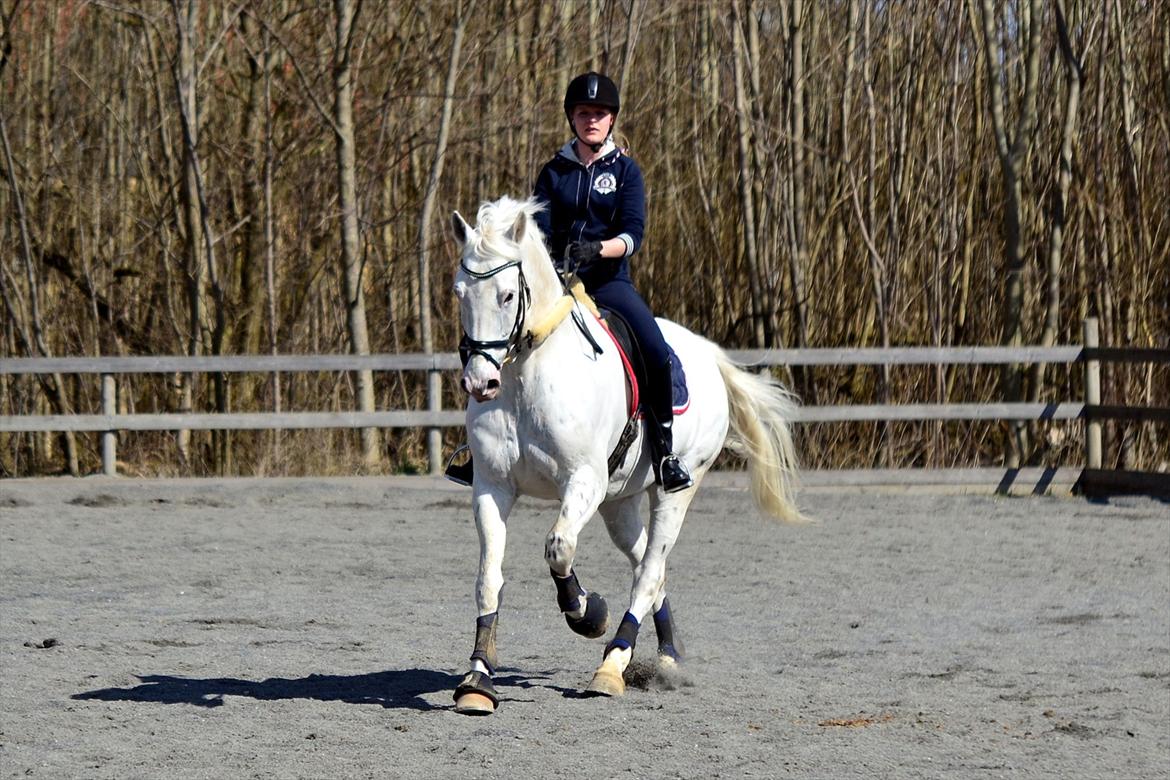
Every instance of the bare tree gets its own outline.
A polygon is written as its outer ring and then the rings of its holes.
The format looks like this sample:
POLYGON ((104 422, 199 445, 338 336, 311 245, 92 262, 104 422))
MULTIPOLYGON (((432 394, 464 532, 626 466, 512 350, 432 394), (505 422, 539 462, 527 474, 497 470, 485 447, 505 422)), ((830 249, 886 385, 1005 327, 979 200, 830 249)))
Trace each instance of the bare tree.
MULTIPOLYGON (((1022 164, 1030 149, 1037 120, 1037 102, 1041 45, 1042 10, 1040 0, 1029 0, 1020 6, 1018 18, 1013 20, 1021 38, 1024 72, 1014 127, 1010 127, 1004 91, 1003 52, 998 24, 998 15, 992 0, 980 0, 979 11, 982 24, 983 60, 987 70, 995 144, 1002 173, 1004 253, 1004 297, 1002 301, 1002 344, 1019 345, 1023 343, 1024 278, 1025 268, 1021 250, 1022 164)), ((1018 421, 1011 424, 1014 435, 1005 459, 1008 466, 1019 466, 1030 450, 1026 425, 1018 421)), ((1023 400, 1023 366, 1009 365, 1003 368, 1002 387, 1005 401, 1023 400)))
MULTIPOLYGON (((9 270, 6 262, 0 268, 0 294, 3 298, 6 310, 18 328, 17 332, 28 354, 51 358, 53 353, 46 340, 41 310, 38 275, 29 233, 28 220, 20 188, 17 181, 4 112, 0 110, 0 138, 4 155, 4 162, 20 238, 21 255, 24 263, 28 307, 26 312, 21 312, 15 296, 15 280, 9 270), (23 323, 30 323, 30 328, 21 327, 23 323)), ((50 376, 51 381, 44 384, 58 414, 68 414, 69 406, 64 380, 61 374, 55 373, 50 376)), ((76 441, 72 432, 66 432, 62 437, 65 447, 68 471, 75 476, 80 475, 76 441)))
MULTIPOLYGON (((1061 301, 1061 277, 1064 255, 1065 235, 1069 197, 1074 175, 1073 165, 1078 129, 1080 100, 1083 78, 1081 59, 1073 49, 1067 25, 1064 0, 1055 0, 1054 9, 1059 48, 1066 75, 1066 90, 1060 134, 1060 143, 1058 161, 1057 188, 1052 200, 1048 244, 1045 256, 1045 267, 1047 282, 1045 289, 1044 322, 1039 341, 1040 345, 1049 346, 1056 344, 1060 327, 1061 301)), ((1044 386, 1045 364, 1037 363, 1033 368, 1031 380, 1031 400, 1038 401, 1044 386)))
MULTIPOLYGON (((365 260, 361 245, 356 184, 356 148, 353 115, 353 73, 351 57, 355 22, 361 6, 361 0, 334 0, 335 38, 333 57, 334 110, 333 119, 335 133, 339 203, 341 214, 341 260, 344 299, 351 353, 362 355, 370 354, 370 348, 363 280, 365 260)), ((371 412, 375 409, 373 373, 370 369, 356 371, 358 408, 363 412, 371 412)), ((361 432, 363 461, 367 469, 376 470, 380 461, 380 439, 377 428, 363 428, 361 432)))
POLYGON ((754 65, 749 61, 748 49, 743 30, 744 20, 739 0, 733 0, 731 20, 735 105, 739 171, 738 185, 742 218, 742 238, 744 246, 744 256, 748 270, 750 289, 751 313, 755 346, 764 347, 771 342, 770 320, 765 315, 761 265, 757 240, 757 208, 753 185, 755 165, 755 156, 753 147, 751 114, 745 82, 748 77, 746 71, 754 65))
MULTIPOLYGON (((434 350, 434 333, 431 308, 431 225, 445 162, 463 37, 471 4, 460 1, 455 5, 455 20, 443 93, 443 101, 436 133, 434 155, 419 217, 419 295, 421 315, 420 327, 422 346, 426 353, 434 350)), ((438 457, 440 432, 433 428, 429 434, 429 452, 433 455, 429 465, 431 473, 439 473, 441 466, 438 457)), ((428 374, 428 398, 435 409, 441 396, 441 378, 435 371, 428 374)))

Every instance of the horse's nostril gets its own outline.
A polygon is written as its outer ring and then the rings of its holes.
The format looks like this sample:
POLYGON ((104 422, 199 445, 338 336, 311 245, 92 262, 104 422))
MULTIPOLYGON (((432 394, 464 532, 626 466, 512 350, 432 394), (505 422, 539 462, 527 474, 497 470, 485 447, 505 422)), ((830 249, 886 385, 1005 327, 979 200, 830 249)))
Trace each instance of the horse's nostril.
POLYGON ((491 390, 498 389, 500 385, 499 380, 495 379, 490 379, 487 383, 487 389, 491 390))

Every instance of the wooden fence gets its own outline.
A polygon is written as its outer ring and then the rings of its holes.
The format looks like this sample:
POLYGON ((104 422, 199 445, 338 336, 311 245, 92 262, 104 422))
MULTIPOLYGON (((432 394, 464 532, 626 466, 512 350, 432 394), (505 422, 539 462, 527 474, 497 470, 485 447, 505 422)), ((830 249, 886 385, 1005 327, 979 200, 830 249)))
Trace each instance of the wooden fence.
MULTIPOLYGON (((881 365, 885 366, 1041 363, 1083 365, 1085 397, 1057 402, 802 406, 795 423, 826 423, 853 421, 1085 420, 1084 468, 1019 470, 953 469, 925 480, 976 484, 990 480, 1000 489, 1006 480, 1023 479, 1045 488, 1056 478, 1068 483, 1102 471, 1102 419, 1170 422, 1170 408, 1101 405, 1100 361, 1170 363, 1170 349, 1099 347, 1095 318, 1084 322, 1084 344, 1047 347, 921 347, 729 350, 732 359, 751 366, 881 365)), ((438 398, 430 398, 426 411, 117 414, 115 377, 124 374, 157 373, 276 373, 360 370, 447 372, 461 367, 455 353, 431 354, 315 355, 282 356, 17 358, 0 360, 0 374, 101 374, 102 414, 0 416, 0 432, 70 431, 100 433, 104 474, 116 475, 116 440, 119 431, 308 429, 313 428, 440 428, 464 425, 464 410, 442 410, 438 398)), ((821 481, 862 485, 878 482, 911 484, 923 481, 921 470, 850 470, 821 481)), ((1170 491, 1170 475, 1135 476, 1135 486, 1154 484, 1153 492, 1170 491)), ((431 436, 428 456, 432 473, 439 473, 441 461, 437 436, 431 436)))

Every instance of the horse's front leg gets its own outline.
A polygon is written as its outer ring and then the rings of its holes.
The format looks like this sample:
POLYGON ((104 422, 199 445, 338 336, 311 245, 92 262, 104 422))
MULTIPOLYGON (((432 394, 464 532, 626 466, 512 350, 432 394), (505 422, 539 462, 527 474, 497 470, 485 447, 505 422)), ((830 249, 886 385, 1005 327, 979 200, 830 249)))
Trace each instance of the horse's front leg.
POLYGON ((467 714, 489 714, 495 711, 499 699, 491 680, 498 663, 496 644, 496 633, 500 592, 503 585, 502 565, 506 540, 506 519, 515 501, 515 493, 509 489, 476 482, 473 503, 474 516, 480 543, 480 555, 476 586, 477 617, 475 641, 470 670, 457 687, 454 695, 456 712, 467 714))
POLYGON ((575 555, 579 533, 598 508, 604 496, 606 485, 605 476, 586 466, 575 472, 562 492, 561 508, 557 519, 546 538, 545 557, 556 586, 558 605, 572 631, 590 638, 602 637, 608 626, 608 610, 605 600, 599 594, 586 591, 580 584, 572 566, 575 555))

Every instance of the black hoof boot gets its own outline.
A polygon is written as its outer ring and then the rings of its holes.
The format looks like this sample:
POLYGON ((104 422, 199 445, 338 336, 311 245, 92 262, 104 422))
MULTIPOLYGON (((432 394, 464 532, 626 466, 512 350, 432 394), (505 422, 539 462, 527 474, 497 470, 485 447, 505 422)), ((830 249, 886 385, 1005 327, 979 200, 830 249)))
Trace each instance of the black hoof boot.
POLYGON ((482 672, 472 671, 464 677, 454 692, 455 707, 456 713, 472 715, 485 715, 493 713, 498 706, 499 698, 490 677, 482 672))
POLYGON ((580 618, 575 618, 568 614, 565 615, 567 624, 575 633, 590 638, 597 638, 602 636, 606 633, 608 626, 608 608, 605 599, 598 594, 590 592, 586 598, 586 607, 585 614, 580 618))
POLYGON ((660 483, 665 493, 674 493, 692 487, 694 483, 685 465, 673 454, 669 454, 662 459, 659 466, 660 483))
POLYGON ((683 660, 683 648, 681 642, 675 637, 674 630, 673 617, 670 609, 668 600, 664 598, 662 606, 653 616, 658 642, 658 657, 669 659, 677 664, 683 660))

